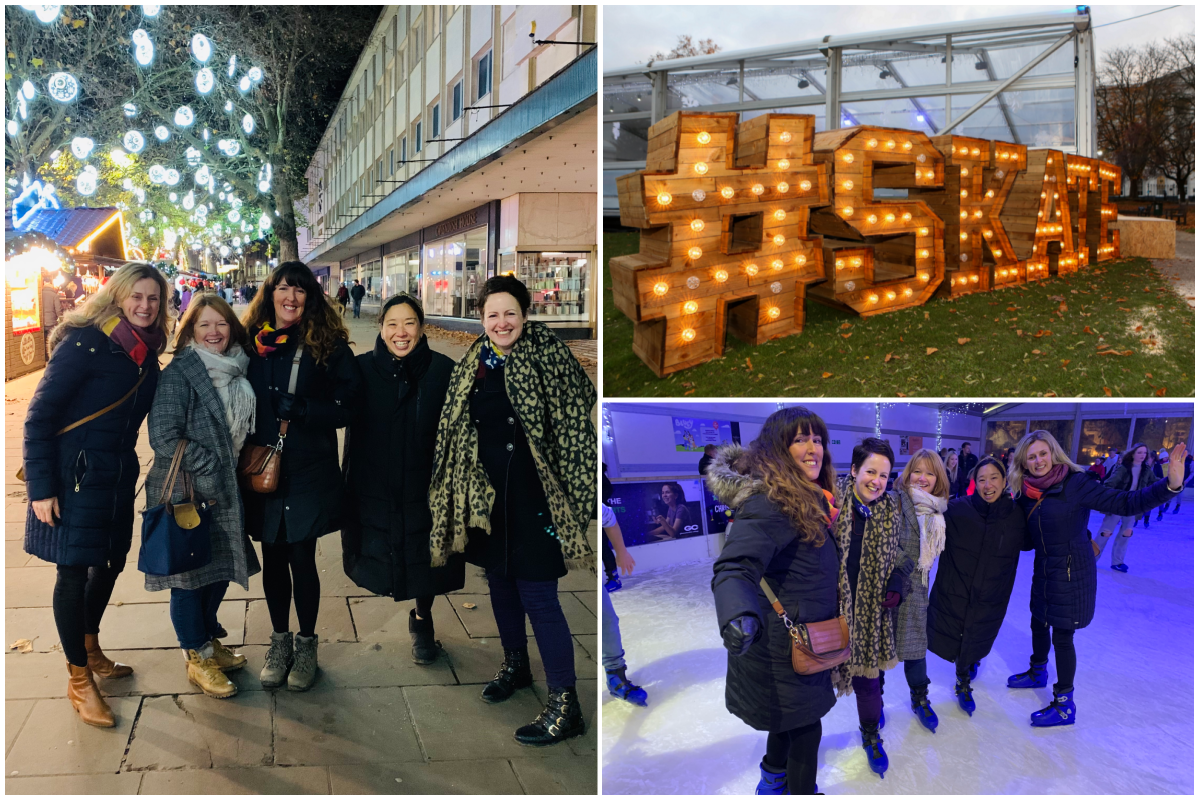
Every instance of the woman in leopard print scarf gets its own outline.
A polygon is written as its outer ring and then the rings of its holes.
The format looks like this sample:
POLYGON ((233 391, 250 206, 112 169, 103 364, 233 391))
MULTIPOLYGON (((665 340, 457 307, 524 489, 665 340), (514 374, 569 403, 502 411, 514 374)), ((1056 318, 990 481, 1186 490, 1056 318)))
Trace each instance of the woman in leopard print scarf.
POLYGON ((429 502, 433 523, 429 541, 433 566, 444 564, 450 553, 465 553, 468 562, 485 568, 505 659, 494 680, 482 691, 485 702, 501 702, 532 682, 525 630, 527 613, 536 636, 549 684, 548 707, 535 722, 519 729, 515 737, 524 744, 548 745, 585 732, 576 692, 572 635, 558 601, 557 583, 570 566, 596 569, 593 548, 586 535, 596 510, 596 434, 591 415, 597 390, 569 349, 543 323, 527 321, 530 293, 520 281, 508 275, 487 280, 479 299, 485 332, 454 369, 439 424, 429 502))
POLYGON ((881 686, 882 673, 898 664, 895 637, 896 611, 915 563, 900 548, 900 506, 896 494, 884 491, 895 458, 890 445, 883 439, 867 438, 854 447, 850 480, 839 480, 839 515, 834 532, 846 567, 845 573, 852 599, 852 613, 849 619, 851 654, 848 664, 858 708, 863 744, 871 769, 882 776, 888 767, 879 732, 882 710, 881 686))

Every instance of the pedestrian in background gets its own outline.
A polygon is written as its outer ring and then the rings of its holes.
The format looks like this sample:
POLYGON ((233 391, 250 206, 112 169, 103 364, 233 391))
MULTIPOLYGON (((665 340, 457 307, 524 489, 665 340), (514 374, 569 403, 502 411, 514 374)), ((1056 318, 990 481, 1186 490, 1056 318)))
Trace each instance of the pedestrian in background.
POLYGON ((717 449, 716 445, 710 444, 705 446, 702 457, 699 462, 698 467, 698 471, 701 476, 704 476, 716 453, 717 449))
POLYGON ((366 292, 366 288, 362 285, 360 280, 356 279, 353 286, 350 290, 350 296, 353 302, 354 319, 360 318, 361 305, 366 292))
POLYGON ((349 291, 345 284, 340 284, 337 294, 337 300, 341 308, 340 309, 341 316, 344 318, 349 300, 349 291))
MULTIPOLYGON (((239 453, 254 425, 256 398, 247 378, 249 337, 227 301, 212 293, 197 297, 178 325, 172 361, 163 371, 149 416, 148 433, 156 457, 146 480, 147 506, 155 505, 163 490, 179 441, 187 441, 178 470, 190 474, 196 497, 213 505, 209 525, 212 553, 211 563, 193 570, 170 576, 145 575, 145 587, 148 592, 170 589, 170 616, 185 659, 188 681, 216 699, 234 696, 238 689, 224 674, 245 667, 246 657, 225 647, 217 637, 225 634, 218 620, 219 607, 232 580, 248 591, 250 576, 260 572, 259 560, 245 531, 244 514, 236 473, 239 453)), ((182 479, 177 481, 168 502, 181 503, 187 499, 182 479)))
POLYGON ((432 350, 424 333, 424 314, 420 302, 405 293, 388 299, 379 316, 380 329, 373 351, 356 357, 363 381, 355 412, 347 429, 344 468, 346 502, 342 536, 343 569, 357 586, 398 601, 415 599, 416 607, 408 612, 413 662, 424 665, 434 663, 439 653, 433 621, 434 597, 464 588, 465 564, 462 554, 451 555, 444 566, 432 568, 429 539, 432 522, 428 500, 438 425, 455 362, 432 350))
POLYGON ((61 317, 59 302, 59 292, 48 275, 43 275, 41 294, 41 322, 43 335, 47 353, 49 353, 49 343, 52 332, 61 317))
MULTIPOLYGON (((1124 492, 1141 490, 1162 477, 1161 471, 1156 475, 1151 463, 1152 454, 1147 445, 1139 442, 1127 451, 1117 463, 1108 478, 1104 480, 1104 485, 1112 489, 1124 492)), ((1136 516, 1123 517, 1115 514, 1106 514, 1101 523, 1098 535, 1092 542, 1097 562, 1115 531, 1121 533, 1113 546, 1111 569, 1127 573, 1128 569, 1123 560, 1136 523, 1136 516)))
POLYGON ((182 290, 181 295, 180 305, 179 307, 181 312, 186 312, 193 296, 193 289, 190 285, 185 283, 182 290))
POLYGON ((140 466, 135 449, 139 429, 151 406, 159 376, 158 356, 165 348, 167 281, 151 264, 132 263, 122 266, 82 309, 66 314, 51 337, 51 356, 29 406, 24 429, 24 474, 29 505, 25 528, 24 552, 58 565, 53 600, 54 618, 70 675, 66 695, 84 723, 102 727, 114 727, 113 713, 100 694, 93 677, 120 678, 132 675, 132 667, 111 661, 102 651, 98 638, 100 622, 131 545, 134 517, 134 497, 140 466))
POLYGON ((513 276, 496 276, 485 283, 478 300, 485 332, 456 366, 439 426, 430 501, 434 524, 430 540, 433 565, 445 564, 451 553, 465 552, 469 562, 486 568, 494 614, 506 657, 494 679, 482 690, 485 702, 501 702, 532 682, 526 635, 526 615, 533 627, 549 684, 547 706, 534 722, 518 729, 514 737, 524 745, 547 746, 584 733, 584 721, 576 689, 573 642, 557 593, 558 580, 567 574, 567 566, 596 570, 595 555, 585 535, 596 510, 596 435, 591 416, 597 391, 570 349, 543 323, 527 320, 531 300, 528 288, 513 276))
POLYGON ((956 452, 952 448, 948 450, 944 460, 944 468, 948 483, 949 496, 953 498, 963 494, 962 479, 963 475, 956 452))
POLYGON ((971 442, 963 442, 960 453, 959 466, 965 477, 964 484, 969 481, 974 472, 974 470, 979 461, 979 457, 971 453, 971 442))
POLYGON ((273 494, 244 493, 246 527, 251 537, 262 543, 264 590, 273 630, 260 680, 265 688, 277 688, 286 681, 290 690, 304 691, 311 687, 317 674, 317 640, 315 628, 320 604, 320 581, 315 559, 317 538, 340 529, 343 493, 336 430, 349 424, 362 380, 350 348, 348 331, 321 291, 319 284, 306 264, 294 261, 281 264, 270 276, 244 315, 244 323, 253 340, 248 377, 256 396, 255 430, 248 442, 266 447, 277 444, 282 422, 288 422, 278 488, 273 494), (294 599, 299 631, 293 640, 289 613, 294 599))

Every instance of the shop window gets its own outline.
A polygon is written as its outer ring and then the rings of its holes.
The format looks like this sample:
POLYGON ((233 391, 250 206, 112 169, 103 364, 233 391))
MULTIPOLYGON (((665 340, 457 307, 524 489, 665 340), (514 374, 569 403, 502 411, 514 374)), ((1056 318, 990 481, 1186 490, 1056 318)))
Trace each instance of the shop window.
POLYGON ((518 252, 516 267, 517 277, 529 288, 532 298, 531 315, 542 317, 577 317, 585 314, 585 293, 588 280, 589 254, 585 252, 518 252))
POLYGON ((1100 419, 1084 420, 1081 427, 1080 444, 1076 462, 1088 463, 1097 456, 1107 456, 1110 449, 1114 448, 1122 452, 1128 447, 1132 420, 1128 418, 1114 418, 1112 419, 1100 419))
POLYGON ((463 81, 459 80, 454 86, 452 90, 452 121, 456 121, 463 115, 463 81))
POLYGON ((475 100, 477 101, 490 93, 492 80, 492 51, 490 50, 477 60, 476 69, 475 100))
POLYGON ((1015 447, 1026 432, 1026 422, 1022 420, 988 420, 985 447, 985 454, 996 457, 1000 457, 1011 448, 1015 447))

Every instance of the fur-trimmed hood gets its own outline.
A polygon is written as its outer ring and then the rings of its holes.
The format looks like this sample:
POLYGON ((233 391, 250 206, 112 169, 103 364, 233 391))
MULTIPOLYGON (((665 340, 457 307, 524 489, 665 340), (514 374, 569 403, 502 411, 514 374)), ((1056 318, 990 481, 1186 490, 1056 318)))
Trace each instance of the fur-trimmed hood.
POLYGON ((705 474, 708 487, 715 497, 721 502, 736 510, 755 494, 766 493, 767 489, 762 481, 738 471, 734 468, 734 464, 747 451, 739 444, 730 444, 719 447, 705 474))

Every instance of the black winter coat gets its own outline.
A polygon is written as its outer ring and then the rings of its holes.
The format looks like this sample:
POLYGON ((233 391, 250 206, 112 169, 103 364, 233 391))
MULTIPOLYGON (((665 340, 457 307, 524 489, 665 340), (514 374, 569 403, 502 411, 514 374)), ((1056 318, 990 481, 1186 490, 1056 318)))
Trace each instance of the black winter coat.
POLYGON ((469 401, 471 418, 477 429, 479 459, 496 494, 491 513, 491 534, 471 528, 465 554, 468 562, 507 577, 530 581, 553 581, 567 574, 561 546, 555 535, 552 515, 526 434, 505 389, 504 366, 488 370, 481 364, 469 401))
MULTIPOLYGON (((283 450, 282 471, 278 489, 271 495, 243 492, 247 532, 254 540, 275 543, 282 521, 286 526, 286 541, 293 543, 309 540, 339 529, 342 509, 342 482, 336 430, 349 424, 362 379, 348 343, 338 342, 324 367, 319 365, 307 351, 302 356, 299 369, 296 396, 305 400, 306 411, 303 417, 290 423, 283 450)), ((256 430, 248 439, 247 444, 272 445, 276 443, 280 426, 272 400, 274 390, 286 394, 296 344, 290 341, 263 358, 251 347, 248 377, 256 396, 256 430)))
POLYGON ((432 351, 425 336, 403 360, 393 357, 382 339, 377 337, 374 352, 356 356, 364 380, 353 419, 346 432, 345 477, 345 509, 342 533, 343 566, 347 575, 361 588, 399 600, 447 593, 463 588, 466 579, 463 557, 453 556, 445 567, 430 567, 429 533, 433 525, 428 500, 438 420, 444 403, 454 362, 444 355, 432 351))
POLYGON ((1035 552, 1034 570, 1030 606, 1033 617, 1056 628, 1081 629, 1090 624, 1094 615, 1096 590, 1096 564, 1087 527, 1090 511, 1128 516, 1140 515, 1174 496, 1164 479, 1138 491, 1122 492, 1102 486, 1096 474, 1071 472, 1067 479, 1045 491, 1040 506, 1024 492, 1016 502, 1026 516, 1035 552))
POLYGON ((37 520, 31 502, 27 513, 24 549, 30 554, 56 564, 82 566, 124 565, 131 542, 134 519, 134 495, 141 468, 134 450, 139 429, 151 407, 159 376, 157 354, 151 352, 139 367, 118 343, 93 326, 70 330, 54 350, 30 404, 25 423, 23 451, 27 493, 30 501, 58 497, 62 517, 53 528, 37 520), (59 437, 55 432, 119 400, 136 384, 143 369, 150 370, 134 395, 112 411, 59 437))
POLYGON ((951 501, 945 514, 946 540, 930 595, 927 628, 928 650, 949 661, 977 662, 988 654, 1004 620, 1014 584, 1021 550, 1028 548, 1025 516, 1006 491, 991 505, 977 494, 951 501))

